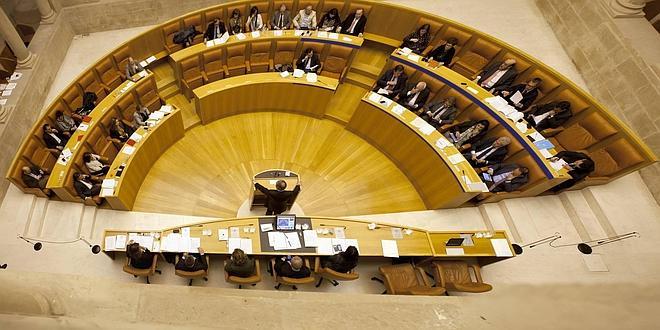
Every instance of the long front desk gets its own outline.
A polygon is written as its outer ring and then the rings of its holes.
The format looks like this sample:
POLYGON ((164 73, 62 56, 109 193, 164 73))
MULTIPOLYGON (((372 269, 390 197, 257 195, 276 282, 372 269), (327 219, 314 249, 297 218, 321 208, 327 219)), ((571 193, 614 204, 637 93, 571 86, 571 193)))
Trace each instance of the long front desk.
MULTIPOLYGON (((516 256, 505 231, 485 232, 470 231, 454 232, 436 232, 390 224, 376 223, 375 229, 369 229, 369 221, 321 217, 310 217, 311 225, 311 230, 326 229, 330 231, 338 227, 343 228, 346 239, 357 239, 360 256, 383 257, 383 252, 381 240, 396 240, 400 257, 447 257, 451 258, 470 257, 511 257, 516 256), (451 238, 460 238, 462 234, 471 234, 472 246, 451 247, 449 253, 445 243, 451 238), (394 239, 393 228, 402 229, 402 238, 394 239), (463 254, 456 254, 452 248, 463 249, 463 254), (500 249, 497 253, 494 247, 496 243, 500 243, 500 249), (492 243, 491 240, 501 240, 492 243), (411 230, 406 234, 406 229, 411 230)), ((116 248, 105 245, 105 238, 118 235, 128 235, 132 233, 151 235, 159 246, 162 239, 176 230, 180 233, 189 230, 189 238, 200 238, 200 245, 208 254, 229 254, 233 251, 228 251, 228 241, 219 239, 219 229, 229 229, 236 226, 240 238, 250 238, 252 245, 252 255, 274 255, 293 254, 309 256, 324 255, 314 252, 301 252, 289 250, 283 251, 273 251, 271 247, 263 247, 260 238, 261 232, 259 224, 259 219, 272 221, 272 217, 254 217, 230 219, 188 224, 180 227, 157 230, 138 231, 120 230, 105 230, 103 240, 103 251, 113 257, 116 252, 123 253, 125 248, 116 248)), ((335 238, 336 233, 317 233, 319 238, 335 238)), ((158 249, 153 252, 165 252, 158 249)))
POLYGON ((184 136, 184 129, 181 111, 175 108, 170 114, 162 119, 153 127, 141 127, 134 133, 141 136, 141 140, 132 146, 125 144, 115 158, 105 179, 115 181, 113 190, 111 194, 102 194, 112 208, 116 210, 132 210, 136 197, 143 182, 151 168, 161 155, 171 146, 184 136), (121 165, 123 168, 119 177, 117 171, 121 165))
POLYGON ((222 118, 243 113, 262 111, 273 111, 294 112, 320 118, 324 115, 326 107, 330 101, 339 83, 337 79, 322 76, 318 76, 318 82, 308 82, 305 77, 295 78, 291 75, 285 78, 281 77, 278 72, 268 72, 227 78, 205 85, 194 90, 194 96, 196 111, 203 125, 222 118))

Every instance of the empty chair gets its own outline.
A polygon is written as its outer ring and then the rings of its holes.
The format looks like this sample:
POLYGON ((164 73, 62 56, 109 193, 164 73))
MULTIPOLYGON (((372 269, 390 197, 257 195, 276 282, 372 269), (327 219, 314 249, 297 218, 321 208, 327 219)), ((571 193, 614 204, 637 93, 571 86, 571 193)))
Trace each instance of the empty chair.
POLYGON ((452 67, 453 70, 466 77, 470 78, 480 71, 498 54, 501 49, 500 47, 486 40, 479 38, 474 44, 461 58, 456 61, 452 67))
POLYGON ((216 81, 224 78, 226 67, 223 62, 223 54, 221 49, 216 51, 206 52, 202 54, 202 59, 203 63, 204 71, 202 71, 202 75, 204 79, 204 84, 216 81))
POLYGON ((202 74, 200 69, 198 56, 195 55, 189 58, 183 60, 179 63, 182 75, 182 79, 181 82, 187 97, 190 98, 192 97, 192 91, 196 88, 202 86, 204 82, 202 74))
POLYGON ((121 75, 122 79, 126 79, 129 78, 125 76, 125 69, 128 62, 128 58, 130 57, 130 52, 128 47, 123 47, 114 53, 113 52, 112 56, 116 64, 119 71, 118 73, 121 75))
POLYGON ((435 278, 447 291, 455 291, 477 293, 486 292, 491 290, 492 286, 483 282, 480 272, 480 265, 470 264, 464 261, 436 261, 432 263, 432 268, 435 273, 435 278), (472 269, 475 279, 472 278, 469 269, 472 269))
MULTIPOLYGON (((239 289, 244 285, 248 285, 248 284, 253 286, 260 282, 262 278, 261 277, 260 265, 259 260, 255 258, 254 261, 255 265, 255 269, 253 274, 248 277, 242 277, 230 275, 225 269, 225 280, 226 282, 238 285, 239 289)), ((225 260, 224 265, 227 265, 228 260, 225 260)))
POLYGON ((161 108, 162 103, 159 95, 158 95, 155 83, 151 82, 137 86, 136 91, 139 101, 138 103, 148 108, 150 112, 156 111, 161 108))
POLYGON ((50 150, 45 148, 42 144, 41 140, 35 141, 34 138, 30 138, 30 141, 26 147, 23 152, 23 158, 27 161, 41 168, 51 170, 56 162, 59 151, 54 154, 50 150))
POLYGON ((276 65, 289 65, 293 67, 295 59, 295 53, 297 45, 297 41, 277 41, 274 56, 270 64, 270 69, 273 70, 276 65))
POLYGON ((62 101, 68 108, 71 112, 75 112, 75 111, 82 106, 82 95, 79 91, 75 86, 71 86, 62 96, 62 101))
MULTIPOLYGON (((189 279, 188 285, 191 286, 194 279, 203 279, 204 281, 208 281, 208 273, 209 273, 208 269, 202 269, 195 271, 186 271, 178 269, 175 269, 175 275, 188 279, 189 279)), ((202 258, 205 258, 206 265, 209 265, 209 255, 203 255, 202 258)), ((179 263, 180 259, 178 253, 175 257, 175 265, 179 263)))
POLYGON ((150 268, 144 269, 136 268, 131 265, 131 258, 126 257, 126 263, 123 267, 123 271, 132 275, 137 278, 138 277, 145 277, 147 284, 150 284, 149 277, 156 273, 161 274, 162 272, 156 269, 158 260, 158 254, 154 254, 152 263, 150 268))
POLYGON ((271 42, 252 42, 251 47, 250 58, 248 62, 248 68, 251 73, 267 72, 269 71, 270 55, 271 42))
POLYGON ((227 58, 226 63, 227 69, 226 74, 229 76, 236 76, 245 74, 248 63, 247 63, 245 58, 245 54, 246 44, 241 44, 243 45, 230 46, 226 48, 226 54, 227 58))
POLYGON ((341 273, 329 268, 323 267, 321 264, 321 258, 316 256, 315 263, 314 272, 320 276, 318 283, 317 282, 316 287, 320 286, 323 280, 327 280, 335 286, 339 285, 339 281, 350 281, 359 279, 359 274, 353 269, 347 273, 341 273))
POLYGON ((625 139, 621 138, 607 145, 600 149, 588 154, 595 163, 595 170, 585 179, 590 184, 603 184, 623 174, 639 168, 644 161, 643 157, 634 146, 633 146, 625 139))
POLYGON ((102 84, 98 81, 96 79, 92 70, 90 70, 81 77, 78 81, 79 86, 81 87, 84 92, 89 92, 94 93, 97 97, 97 102, 100 102, 107 94, 107 93, 102 84))
POLYGON ((330 48, 327 58, 326 58, 320 75, 325 76, 331 77, 337 79, 341 81, 345 75, 347 70, 347 64, 350 56, 352 52, 352 48, 333 45, 330 48))
POLYGON ((410 264, 401 264, 381 266, 379 267, 379 271, 384 277, 384 284, 386 287, 386 293, 394 295, 428 295, 433 296, 444 295, 446 292, 443 287, 432 287, 428 278, 423 269, 418 267, 414 267, 410 264))
POLYGON ((101 82, 105 89, 109 91, 113 90, 121 84, 121 77, 119 72, 114 66, 110 57, 105 57, 95 68, 95 70, 101 79, 101 82))
POLYGON ((570 150, 574 151, 585 150, 597 143, 617 133, 617 129, 598 113, 594 112, 584 117, 579 121, 568 127, 553 137, 549 139, 559 150, 570 150))

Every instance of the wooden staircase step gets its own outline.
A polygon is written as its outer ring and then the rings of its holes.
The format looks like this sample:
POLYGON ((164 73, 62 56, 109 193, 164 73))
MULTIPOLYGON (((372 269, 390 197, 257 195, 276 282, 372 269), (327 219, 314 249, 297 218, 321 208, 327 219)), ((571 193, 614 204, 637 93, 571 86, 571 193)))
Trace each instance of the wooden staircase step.
POLYGON ((370 90, 374 84, 377 78, 369 77, 356 72, 348 72, 345 78, 345 82, 348 83, 358 86, 365 89, 370 90))

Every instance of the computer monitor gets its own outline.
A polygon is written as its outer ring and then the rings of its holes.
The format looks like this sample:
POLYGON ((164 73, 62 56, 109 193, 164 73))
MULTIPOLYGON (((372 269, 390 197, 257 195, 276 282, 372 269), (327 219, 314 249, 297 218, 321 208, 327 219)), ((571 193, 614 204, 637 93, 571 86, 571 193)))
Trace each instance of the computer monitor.
POLYGON ((294 215, 277 215, 276 218, 276 230, 294 230, 295 228, 295 224, 296 216, 294 215))

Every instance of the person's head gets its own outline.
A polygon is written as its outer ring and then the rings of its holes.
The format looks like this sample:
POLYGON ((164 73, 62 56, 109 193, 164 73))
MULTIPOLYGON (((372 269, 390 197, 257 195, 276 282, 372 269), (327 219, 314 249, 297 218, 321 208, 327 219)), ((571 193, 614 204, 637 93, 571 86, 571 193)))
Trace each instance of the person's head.
POLYGON ((487 130, 489 126, 489 122, 486 120, 482 120, 480 121, 479 121, 474 125, 476 129, 480 130, 478 131, 483 131, 487 130))
POLYGON ((345 250, 347 251, 342 252, 344 258, 350 261, 355 261, 358 259, 359 255, 359 253, 356 247, 354 246, 350 246, 345 250))
POLYGON ((92 154, 89 152, 85 152, 83 155, 83 161, 86 162, 86 163, 91 161, 92 159, 92 154))
POLYGON ((445 105, 448 106, 454 106, 456 102, 456 98, 452 96, 448 97, 445 101, 445 105))
POLYGON ((361 8, 357 9, 355 13, 355 17, 358 18, 362 17, 362 16, 364 12, 365 11, 361 8))
POLYGON ((132 64, 136 62, 135 61, 130 55, 128 58, 128 62, 132 64))
POLYGON ((73 175, 73 179, 76 180, 80 180, 82 178, 82 174, 79 172, 75 172, 73 175))
POLYGON ((141 256, 142 254, 142 250, 140 247, 139 243, 132 243, 127 246, 127 253, 131 258, 135 258, 141 256))
POLYGON ((305 48, 304 54, 307 56, 312 56, 314 53, 314 49, 312 48, 307 48, 306 50, 305 48))
POLYGON ((290 262, 291 266, 294 271, 300 271, 303 266, 303 261, 301 257, 297 256, 293 256, 290 262))
POLYGON ((287 10, 286 3, 285 5, 284 3, 280 5, 279 10, 281 12, 285 12, 287 10))
POLYGON ((529 172, 528 168, 521 166, 520 166, 516 168, 512 171, 512 175, 515 177, 518 177, 522 175, 526 174, 529 172))
POLYGON ((63 116, 63 112, 61 111, 56 111, 55 116, 57 118, 61 118, 63 116))
POLYGON ((417 33, 420 35, 425 35, 430 32, 430 25, 428 24, 424 24, 418 28, 417 33))
POLYGON ((24 166, 22 168, 21 167, 22 173, 27 174, 31 173, 31 169, 27 166, 24 166))
POLYGON ((304 10, 305 14, 309 15, 310 14, 312 13, 313 7, 311 4, 308 4, 305 8, 304 10))
POLYGON ((244 251, 241 249, 234 249, 234 250, 231 257, 232 261, 235 265, 241 265, 245 264, 248 260, 248 258, 244 251))
POLYGON ((286 189, 287 185, 286 181, 282 180, 278 180, 275 185, 277 190, 282 191, 286 189))
POLYGON ((557 111, 555 112, 569 111, 571 107, 571 106, 570 102, 566 101, 560 101, 555 104, 553 110, 557 111))
POLYGON ((584 158, 586 159, 581 159, 574 162, 574 164, 578 169, 587 170, 593 170, 595 165, 595 163, 589 158, 584 158))
POLYGON ((259 11, 258 7, 254 6, 250 9, 250 14, 251 16, 259 14, 259 11))
POLYGON ((236 18, 240 17, 241 13, 240 15, 240 10, 236 8, 236 10, 235 8, 232 12, 232 17, 236 18))
POLYGON ((511 139, 508 137, 499 137, 493 142, 492 146, 496 148, 497 148, 509 145, 511 143, 511 139))
POLYGON ((516 64, 516 60, 514 59, 507 59, 501 63, 498 69, 501 70, 506 70, 512 67, 516 64))
POLYGON ((216 17, 213 21, 214 25, 219 25, 220 23, 220 18, 216 17))
POLYGON ((529 80, 526 84, 525 89, 530 90, 536 89, 537 88, 541 85, 542 81, 542 79, 537 77, 534 78, 529 80))
POLYGON ((420 91, 424 90, 427 86, 427 84, 425 82, 421 81, 417 83, 415 87, 415 90, 420 91))
POLYGON ((401 75, 404 71, 404 67, 401 65, 396 65, 394 68, 393 74, 397 77, 401 75))
POLYGON ((451 47, 453 47, 457 45, 458 43, 458 39, 454 37, 451 37, 447 39, 446 46, 451 47))
POLYGON ((57 130, 49 125, 50 124, 45 124, 42 126, 43 132, 48 133, 53 133, 57 132, 57 130))
POLYGON ((111 125, 114 126, 119 126, 120 122, 118 118, 117 117, 113 117, 111 120, 111 125))
POLYGON ((334 18, 338 17, 339 13, 338 15, 338 10, 336 8, 332 8, 328 13, 328 14, 330 18, 334 18))
POLYGON ((185 266, 189 268, 193 267, 195 263, 195 259, 196 259, 193 255, 189 254, 185 254, 183 257, 184 263, 185 266))

